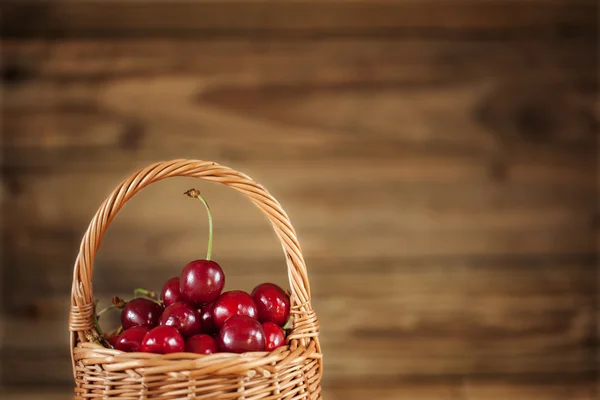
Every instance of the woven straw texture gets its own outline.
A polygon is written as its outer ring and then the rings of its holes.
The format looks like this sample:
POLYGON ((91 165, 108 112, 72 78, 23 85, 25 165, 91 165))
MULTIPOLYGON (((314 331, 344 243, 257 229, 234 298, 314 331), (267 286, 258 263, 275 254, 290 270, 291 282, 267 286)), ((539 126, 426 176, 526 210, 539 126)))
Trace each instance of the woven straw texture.
POLYGON ((232 400, 277 399, 321 399, 322 356, 318 338, 319 328, 318 321, 310 302, 310 290, 305 263, 295 232, 286 214, 278 202, 260 185, 244 174, 212 162, 193 160, 175 160, 153 164, 138 171, 122 182, 102 204, 92 220, 83 238, 74 269, 69 324, 75 385, 74 399, 228 399, 232 400), (288 269, 294 325, 287 345, 272 352, 257 352, 241 354, 221 353, 210 355, 183 353, 164 355, 141 353, 127 353, 103 347, 94 340, 94 301, 91 282, 94 258, 104 234, 113 219, 124 204, 145 186, 163 179, 177 177, 194 177, 226 185, 244 194, 268 217, 283 247, 288 269))

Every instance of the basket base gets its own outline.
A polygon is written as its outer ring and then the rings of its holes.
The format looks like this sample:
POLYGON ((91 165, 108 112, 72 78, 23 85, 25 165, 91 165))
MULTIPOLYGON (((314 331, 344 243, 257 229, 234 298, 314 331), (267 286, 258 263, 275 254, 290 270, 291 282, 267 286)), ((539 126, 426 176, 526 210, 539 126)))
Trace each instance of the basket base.
POLYGON ((321 355, 314 352, 314 341, 306 349, 299 346, 292 351, 287 347, 281 347, 272 352, 238 354, 220 353, 207 356, 188 353, 161 355, 141 353, 125 353, 89 343, 80 343, 74 350, 75 385, 74 400, 105 399, 210 399, 235 400, 260 399, 283 400, 318 400, 322 398, 320 382, 322 368, 321 355))

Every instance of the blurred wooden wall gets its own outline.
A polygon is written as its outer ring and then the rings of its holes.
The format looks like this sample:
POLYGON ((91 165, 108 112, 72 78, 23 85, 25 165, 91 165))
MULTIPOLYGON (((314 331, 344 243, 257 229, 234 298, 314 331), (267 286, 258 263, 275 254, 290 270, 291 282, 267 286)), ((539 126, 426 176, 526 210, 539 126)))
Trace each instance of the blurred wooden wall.
MULTIPOLYGON (((93 213, 117 183, 138 168, 161 159, 192 158, 214 160, 244 172, 263 183, 283 204, 299 233, 308 264, 316 310, 321 319, 327 393, 333 399, 595 399, 598 369, 597 162, 597 8, 594 1, 442 1, 374 1, 354 2, 224 2, 166 3, 15 2, 3 4, 1 157, 2 237, 2 313, 1 376, 4 387, 71 386, 67 323, 72 266, 82 236, 93 213)), ((189 187, 200 186, 213 206, 216 232, 214 254, 228 273, 228 287, 249 290, 262 280, 288 284, 281 249, 263 216, 250 203, 225 187, 175 178, 149 187, 123 209, 105 238, 95 267, 94 293, 104 301, 114 294, 126 295, 136 286, 157 288, 189 260, 204 255, 206 236, 204 209, 180 194, 189 187)))

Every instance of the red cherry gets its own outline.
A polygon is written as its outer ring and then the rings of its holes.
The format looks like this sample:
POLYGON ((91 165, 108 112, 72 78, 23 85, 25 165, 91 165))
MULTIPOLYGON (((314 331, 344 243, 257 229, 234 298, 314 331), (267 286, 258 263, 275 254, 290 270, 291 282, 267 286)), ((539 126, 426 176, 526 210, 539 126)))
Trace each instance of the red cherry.
POLYGON ((213 324, 218 328, 222 327, 226 320, 234 316, 241 316, 241 315, 256 319, 257 317, 257 308, 255 302, 249 294, 240 290, 226 291, 214 302, 212 313, 213 324))
POLYGON ((173 277, 166 281, 163 287, 161 294, 161 298, 166 308, 172 304, 183 300, 183 296, 181 295, 180 288, 180 277, 173 277))
POLYGON ((200 317, 202 324, 203 332, 210 334, 216 333, 217 329, 213 321, 212 316, 212 312, 214 303, 211 303, 202 308, 200 313, 200 317))
POLYGON ((141 349, 142 342, 146 334, 150 330, 146 327, 132 327, 132 328, 125 330, 118 338, 115 348, 118 350, 126 352, 139 352, 141 349))
POLYGON ((164 354, 180 352, 184 352, 185 346, 184 339, 174 327, 170 326, 158 326, 147 332, 142 341, 141 351, 144 352, 160 354, 164 354))
POLYGON ((218 352, 218 348, 216 340, 212 337, 208 335, 204 334, 199 334, 191 337, 186 341, 185 346, 185 351, 200 354, 212 354, 218 352))
POLYGON ((276 348, 281 346, 285 344, 285 333, 283 329, 275 323, 271 322, 264 322, 262 326, 265 336, 265 340, 266 344, 265 347, 267 351, 272 351, 276 348))
POLYGON ((107 338, 108 343, 114 348, 116 348, 117 343, 119 339, 119 335, 116 335, 116 334, 107 338))
POLYGON ((124 331, 135 326, 141 326, 149 328, 152 328, 158 325, 159 319, 163 309, 161 305, 151 300, 143 298, 136 298, 127 303, 124 307, 121 314, 121 321, 124 331))
POLYGON ((225 276, 219 264, 211 260, 213 232, 212 216, 208 204, 197 189, 191 189, 183 193, 191 197, 199 199, 204 205, 206 209, 209 223, 209 237, 207 251, 207 255, 205 260, 196 260, 189 263, 184 267, 180 277, 180 290, 185 300, 194 304, 199 307, 212 302, 221 294, 225 283, 225 276))
POLYGON ((183 269, 180 279, 180 290, 182 295, 185 300, 198 306, 213 302, 220 295, 225 283, 225 278, 224 273, 220 266, 216 262, 208 260, 196 260, 187 264, 183 269))
POLYGON ((239 353, 261 351, 265 351, 265 335, 262 326, 256 319, 243 315, 238 315, 230 318, 224 323, 219 333, 217 338, 219 350, 224 352, 239 353))
POLYGON ((189 337, 201 332, 202 328, 200 316, 197 310, 191 305, 185 302, 179 302, 172 304, 164 310, 160 319, 160 326, 173 326, 180 332, 183 337, 189 337))
POLYGON ((252 296, 257 306, 258 312, 258 318, 260 322, 272 322, 280 326, 284 326, 288 320, 290 312, 290 299, 283 289, 277 285, 272 283, 264 283, 257 286, 252 292, 252 296))

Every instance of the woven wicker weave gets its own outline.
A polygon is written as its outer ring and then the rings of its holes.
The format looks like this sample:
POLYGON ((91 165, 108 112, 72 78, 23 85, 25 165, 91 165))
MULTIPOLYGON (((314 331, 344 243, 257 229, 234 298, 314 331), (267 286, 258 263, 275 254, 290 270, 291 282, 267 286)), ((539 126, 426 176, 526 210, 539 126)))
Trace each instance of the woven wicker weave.
POLYGON ((189 160, 175 160, 153 164, 138 171, 121 183, 102 204, 92 220, 83 238, 74 271, 69 324, 75 385, 74 399, 240 399, 321 399, 322 356, 318 338, 319 328, 317 318, 311 306, 309 285, 305 263, 293 228, 286 214, 276 200, 260 185, 244 174, 212 162, 189 160), (267 216, 282 244, 288 268, 294 324, 288 345, 271 352, 258 352, 241 354, 221 353, 210 355, 183 353, 164 355, 141 353, 128 353, 106 348, 94 342, 94 301, 91 282, 94 258, 106 230, 122 206, 140 190, 151 183, 174 176, 199 178, 209 181, 222 183, 244 194, 267 216))

